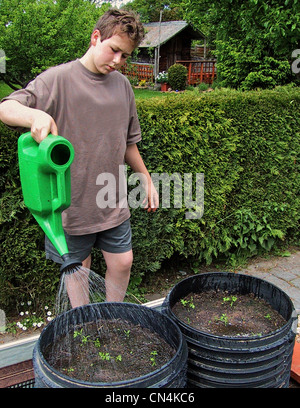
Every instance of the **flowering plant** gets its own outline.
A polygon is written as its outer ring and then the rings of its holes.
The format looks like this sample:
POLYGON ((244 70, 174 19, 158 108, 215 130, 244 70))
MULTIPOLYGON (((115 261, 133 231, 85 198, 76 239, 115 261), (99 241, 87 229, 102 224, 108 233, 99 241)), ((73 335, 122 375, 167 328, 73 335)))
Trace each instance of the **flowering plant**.
POLYGON ((161 72, 157 75, 156 80, 159 83, 167 83, 168 81, 168 73, 164 71, 162 72, 161 72))
MULTIPOLYGON (((21 318, 16 324, 16 326, 24 331, 31 328, 39 328, 46 324, 48 320, 50 322, 53 318, 52 313, 49 309, 48 306, 45 306, 44 311, 41 316, 37 316, 36 312, 30 310, 30 306, 32 306, 32 302, 28 300, 27 305, 27 306, 25 311, 22 311, 18 314, 22 317, 21 318)), ((21 306, 25 306, 25 302, 21 302, 21 306)))

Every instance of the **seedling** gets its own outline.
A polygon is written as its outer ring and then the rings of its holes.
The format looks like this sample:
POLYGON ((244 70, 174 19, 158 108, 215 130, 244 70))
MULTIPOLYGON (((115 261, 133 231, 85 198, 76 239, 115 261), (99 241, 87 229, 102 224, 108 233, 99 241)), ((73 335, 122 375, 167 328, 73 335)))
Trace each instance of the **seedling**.
POLYGON ((74 368, 70 367, 68 368, 62 369, 68 373, 66 374, 70 374, 70 373, 75 371, 74 368))
POLYGON ((76 331, 74 331, 73 336, 74 339, 79 336, 82 336, 83 328, 79 331, 74 330, 76 331))
POLYGON ((150 360, 151 364, 153 367, 157 365, 156 364, 155 355, 156 357, 158 353, 156 352, 158 351, 153 351, 149 354, 152 354, 150 355, 154 357, 150 357, 150 360))
POLYGON ((268 312, 268 314, 264 316, 266 319, 271 320, 271 316, 268 312))
POLYGON ((223 323, 224 323, 224 324, 226 327, 229 321, 228 316, 226 314, 222 314, 219 318, 217 317, 215 317, 215 321, 219 321, 223 323))
POLYGON ((231 295, 233 296, 225 297, 223 298, 223 302, 230 302, 230 306, 232 307, 235 302, 236 302, 237 298, 238 297, 231 295))
POLYGON ((124 330, 125 335, 128 339, 130 335, 130 330, 124 330))
POLYGON ((98 348, 100 348, 101 344, 100 345, 100 341, 98 337, 94 342, 94 346, 98 348))
POLYGON ((114 359, 117 361, 121 362, 122 361, 122 357, 123 356, 119 355, 114 359))
POLYGON ((73 333, 73 337, 74 339, 78 337, 79 335, 81 338, 81 342, 80 346, 82 346, 88 343, 89 340, 88 340, 90 336, 88 335, 83 335, 83 327, 80 331, 76 331, 76 329, 73 333))
POLYGON ((191 297, 190 300, 181 299, 181 303, 184 307, 187 306, 192 309, 196 308, 195 307, 194 303, 193 302, 193 297, 191 297))
POLYGON ((109 353, 100 352, 98 353, 100 358, 104 361, 107 360, 108 362, 111 358, 111 357, 109 353))
POLYGON ((91 336, 87 335, 88 336, 83 335, 81 341, 82 342, 81 346, 82 346, 88 343, 89 340, 87 339, 91 336))

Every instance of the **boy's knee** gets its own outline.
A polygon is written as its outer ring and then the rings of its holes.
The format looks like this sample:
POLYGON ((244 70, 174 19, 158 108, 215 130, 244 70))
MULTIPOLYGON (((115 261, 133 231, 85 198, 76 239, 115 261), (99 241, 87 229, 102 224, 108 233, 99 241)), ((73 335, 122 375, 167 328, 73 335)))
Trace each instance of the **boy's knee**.
POLYGON ((132 266, 133 260, 133 254, 131 250, 130 252, 124 253, 123 256, 120 257, 120 262, 123 270, 130 270, 132 266))
POLYGON ((119 271, 125 272, 130 271, 133 261, 133 255, 132 251, 127 251, 129 252, 114 254, 108 253, 104 253, 104 257, 106 262, 107 268, 107 269, 113 273, 119 271))

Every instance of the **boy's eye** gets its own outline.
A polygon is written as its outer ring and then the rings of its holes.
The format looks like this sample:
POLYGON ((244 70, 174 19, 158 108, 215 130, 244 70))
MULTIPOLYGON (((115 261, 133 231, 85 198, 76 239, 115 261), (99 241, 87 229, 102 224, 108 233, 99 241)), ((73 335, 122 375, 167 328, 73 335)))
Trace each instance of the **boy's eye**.
MULTIPOLYGON (((127 59, 129 55, 125 54, 122 54, 122 58, 126 59, 126 57, 127 59)), ((119 50, 117 50, 111 47, 112 51, 115 53, 119 52, 119 50)))

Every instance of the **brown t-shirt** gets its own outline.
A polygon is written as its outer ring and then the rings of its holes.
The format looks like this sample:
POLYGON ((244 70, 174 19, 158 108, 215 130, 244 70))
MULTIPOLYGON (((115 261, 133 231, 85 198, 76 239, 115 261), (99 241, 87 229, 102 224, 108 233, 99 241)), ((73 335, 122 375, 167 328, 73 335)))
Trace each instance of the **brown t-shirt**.
POLYGON ((69 140, 73 145, 75 152, 75 157, 71 167, 71 189, 72 193, 71 206, 63 212, 62 216, 64 229, 71 235, 79 235, 88 234, 111 228, 119 225, 130 217, 128 205, 124 205, 124 196, 126 201, 126 191, 119 198, 119 181, 120 165, 124 165, 124 157, 127 145, 137 143, 141 138, 141 132, 136 110, 134 95, 129 82, 120 72, 115 72, 105 75, 92 73, 83 66, 80 61, 77 60, 51 68, 41 74, 24 89, 16 91, 6 98, 16 100, 26 106, 42 110, 53 116, 58 128, 58 134, 69 140), (97 201, 97 195, 104 186, 96 183, 99 174, 108 173, 114 176, 115 182, 109 185, 116 188, 116 203, 109 204, 112 208, 99 208, 97 201))

